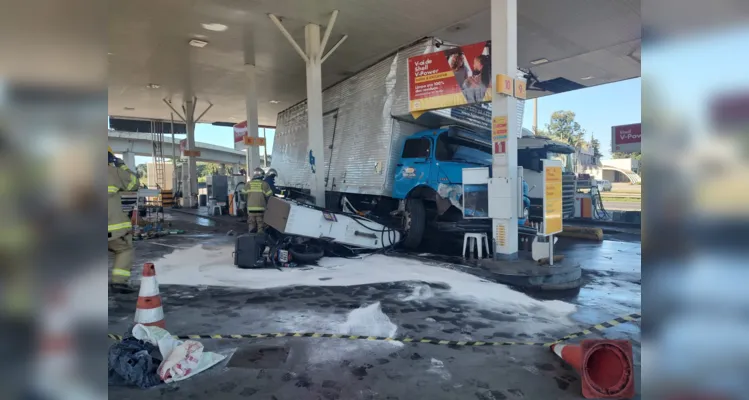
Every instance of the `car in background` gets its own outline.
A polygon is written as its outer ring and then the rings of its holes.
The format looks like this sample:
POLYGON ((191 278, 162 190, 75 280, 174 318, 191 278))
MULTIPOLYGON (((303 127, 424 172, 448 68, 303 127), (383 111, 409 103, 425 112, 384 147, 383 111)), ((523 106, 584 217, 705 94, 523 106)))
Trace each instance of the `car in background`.
POLYGON ((612 185, 610 181, 606 180, 599 180, 598 182, 597 180, 599 192, 600 191, 604 192, 611 191, 612 189, 612 185))

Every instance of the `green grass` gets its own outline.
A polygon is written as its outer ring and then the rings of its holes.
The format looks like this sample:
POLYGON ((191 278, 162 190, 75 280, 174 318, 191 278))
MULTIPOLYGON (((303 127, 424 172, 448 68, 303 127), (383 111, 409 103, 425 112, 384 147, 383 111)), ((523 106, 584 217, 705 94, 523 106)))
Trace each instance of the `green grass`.
POLYGON ((642 198, 638 197, 620 197, 606 196, 602 196, 602 200, 605 202, 627 202, 640 203, 642 198))

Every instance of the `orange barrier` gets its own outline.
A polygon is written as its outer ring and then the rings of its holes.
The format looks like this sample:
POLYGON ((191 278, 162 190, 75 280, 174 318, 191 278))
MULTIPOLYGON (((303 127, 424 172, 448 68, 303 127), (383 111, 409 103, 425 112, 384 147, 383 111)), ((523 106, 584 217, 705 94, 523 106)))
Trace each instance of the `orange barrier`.
POLYGON ((635 395, 632 344, 626 340, 606 340, 592 339, 582 341, 579 345, 555 344, 551 346, 551 350, 577 371, 582 377, 582 393, 585 398, 595 398, 628 399, 635 395))
POLYGON ((151 263, 144 264, 139 294, 137 302, 134 323, 149 326, 157 326, 165 329, 165 322, 162 302, 156 277, 155 266, 151 263))

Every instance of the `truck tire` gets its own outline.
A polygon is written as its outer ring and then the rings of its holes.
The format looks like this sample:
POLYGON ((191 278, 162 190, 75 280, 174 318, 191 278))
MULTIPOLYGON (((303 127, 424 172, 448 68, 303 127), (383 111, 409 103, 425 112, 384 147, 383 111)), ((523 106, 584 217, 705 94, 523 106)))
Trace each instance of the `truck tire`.
POLYGON ((406 236, 404 240, 404 246, 409 249, 416 249, 421 243, 423 238, 426 222, 426 216, 424 204, 421 199, 408 199, 406 203, 406 213, 405 224, 406 236))
POLYGON ((289 253, 291 254, 293 262, 306 263, 312 263, 318 260, 324 256, 324 251, 322 247, 314 244, 294 244, 289 249, 289 253))

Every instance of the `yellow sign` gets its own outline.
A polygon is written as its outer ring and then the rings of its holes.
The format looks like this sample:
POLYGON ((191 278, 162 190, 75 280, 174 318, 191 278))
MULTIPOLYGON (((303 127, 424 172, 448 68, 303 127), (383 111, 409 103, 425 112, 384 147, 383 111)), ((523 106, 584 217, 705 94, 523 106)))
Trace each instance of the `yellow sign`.
POLYGON ((496 87, 497 93, 504 94, 510 96, 512 96, 514 92, 514 87, 513 80, 510 76, 502 74, 497 74, 496 81, 496 87))
POLYGON ((505 139, 507 139, 508 129, 508 120, 506 116, 496 116, 498 117, 493 117, 492 122, 492 139, 495 141, 505 139))
POLYGON ((257 137, 244 136, 243 141, 244 144, 250 146, 265 146, 266 141, 265 138, 257 137))
POLYGON ((549 163, 549 160, 544 160, 544 209, 543 234, 549 235, 561 232, 563 227, 562 219, 563 211, 563 202, 562 195, 563 191, 562 168, 558 161, 549 163))
POLYGON ((519 99, 526 99, 526 81, 519 79, 517 79, 513 82, 515 82, 514 92, 514 96, 519 99))

